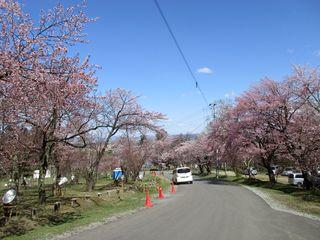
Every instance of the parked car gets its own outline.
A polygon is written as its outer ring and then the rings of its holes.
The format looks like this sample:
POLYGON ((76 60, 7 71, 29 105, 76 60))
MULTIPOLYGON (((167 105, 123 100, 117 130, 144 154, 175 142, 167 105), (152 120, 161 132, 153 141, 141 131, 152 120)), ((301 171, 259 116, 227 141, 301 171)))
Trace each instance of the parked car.
POLYGON ((255 167, 250 167, 246 169, 245 168, 244 173, 245 175, 249 175, 249 173, 252 175, 257 175, 258 172, 257 171, 255 167))
POLYGON ((303 186, 304 180, 303 176, 301 172, 295 172, 291 174, 289 174, 288 179, 288 183, 292 185, 297 185, 295 186, 301 187, 303 186))
POLYGON ((293 167, 286 167, 282 173, 283 176, 288 176, 293 173, 294 173, 295 168, 293 167))
POLYGON ((191 171, 189 167, 178 167, 180 168, 176 168, 173 172, 172 180, 174 184, 183 183, 193 183, 193 177, 191 171))

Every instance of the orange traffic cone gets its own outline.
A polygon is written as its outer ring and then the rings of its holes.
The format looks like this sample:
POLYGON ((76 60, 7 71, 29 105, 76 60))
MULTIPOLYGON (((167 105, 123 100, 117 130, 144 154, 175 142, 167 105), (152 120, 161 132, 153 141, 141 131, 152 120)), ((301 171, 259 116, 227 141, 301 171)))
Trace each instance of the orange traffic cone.
POLYGON ((172 193, 176 193, 176 188, 175 190, 174 184, 175 183, 171 182, 171 188, 170 192, 172 193))
POLYGON ((158 188, 158 194, 159 192, 158 199, 164 199, 165 197, 163 193, 162 188, 160 185, 158 188))
POLYGON ((149 191, 147 188, 145 192, 146 192, 146 200, 144 206, 147 207, 153 207, 153 205, 151 201, 150 194, 149 196, 149 191))

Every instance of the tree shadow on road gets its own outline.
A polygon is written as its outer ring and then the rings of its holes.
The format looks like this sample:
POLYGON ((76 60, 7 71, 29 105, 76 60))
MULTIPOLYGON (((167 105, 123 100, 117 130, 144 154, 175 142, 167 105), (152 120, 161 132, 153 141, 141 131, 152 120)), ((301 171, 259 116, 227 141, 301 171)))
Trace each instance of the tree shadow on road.
POLYGON ((230 181, 226 181, 222 178, 216 179, 215 177, 212 177, 208 178, 195 178, 194 181, 197 182, 203 182, 207 184, 222 185, 230 185, 234 186, 239 185, 235 182, 230 181))
POLYGON ((258 188, 274 190, 286 194, 290 195, 293 197, 297 197, 302 199, 300 200, 315 202, 320 203, 320 191, 316 190, 311 191, 307 191, 301 188, 287 184, 277 183, 271 186, 269 182, 254 178, 248 179, 250 178, 245 178, 241 176, 240 177, 232 176, 219 176, 219 179, 216 179, 215 176, 205 176, 203 177, 199 177, 194 179, 194 181, 203 182, 207 184, 222 185, 229 185, 234 186, 245 185, 258 188))

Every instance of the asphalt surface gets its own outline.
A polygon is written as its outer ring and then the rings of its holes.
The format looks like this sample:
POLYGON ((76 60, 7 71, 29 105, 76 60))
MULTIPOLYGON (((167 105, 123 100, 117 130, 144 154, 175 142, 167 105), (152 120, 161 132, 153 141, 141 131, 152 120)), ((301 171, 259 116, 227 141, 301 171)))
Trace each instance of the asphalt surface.
POLYGON ((206 240, 251 240, 272 240, 301 239, 306 240, 310 239, 320 240, 320 221, 316 221, 271 209, 262 199, 250 191, 240 186, 226 184, 221 182, 203 181, 198 180, 192 185, 179 185, 177 193, 169 198, 158 203, 152 208, 144 210, 128 217, 73 236, 68 240, 93 240, 97 239, 120 240, 164 240, 168 239, 179 240, 187 240, 191 239, 206 240))

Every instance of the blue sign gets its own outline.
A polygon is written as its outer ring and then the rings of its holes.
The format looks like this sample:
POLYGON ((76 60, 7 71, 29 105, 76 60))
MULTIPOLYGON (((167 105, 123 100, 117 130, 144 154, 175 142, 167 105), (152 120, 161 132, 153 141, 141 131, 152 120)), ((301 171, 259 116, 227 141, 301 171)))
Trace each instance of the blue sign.
POLYGON ((121 168, 117 168, 113 170, 113 175, 112 176, 113 180, 119 180, 122 176, 123 174, 121 168))

